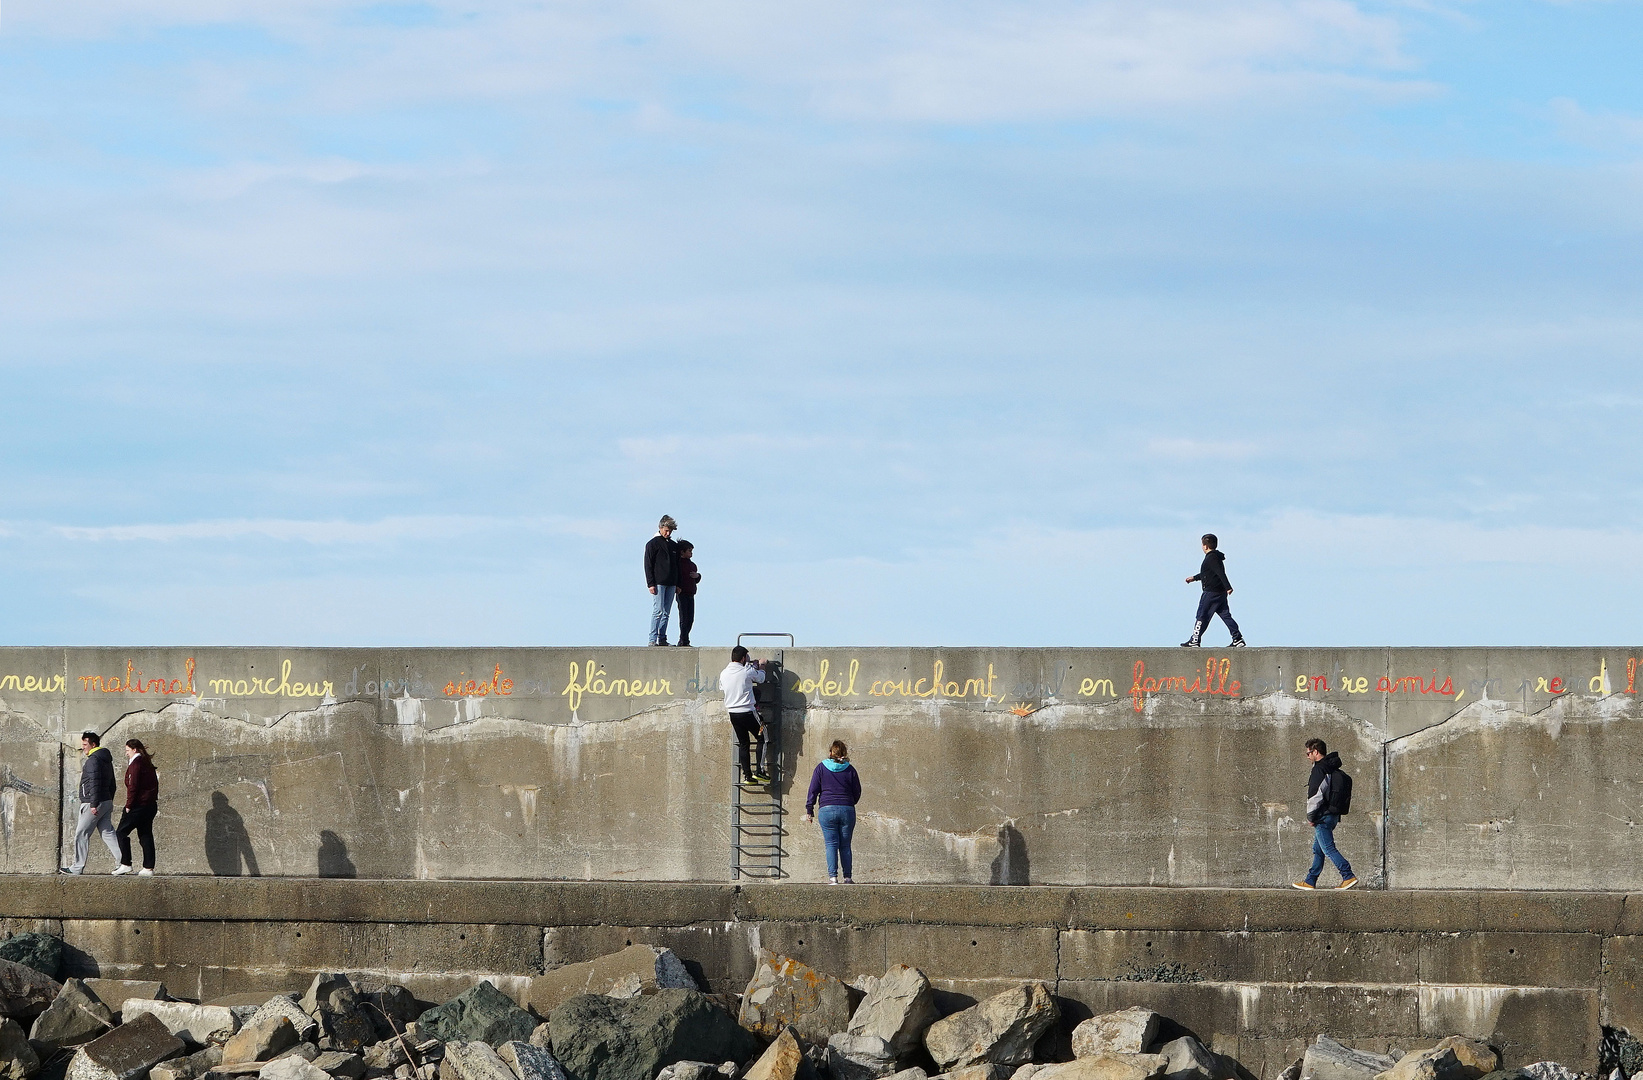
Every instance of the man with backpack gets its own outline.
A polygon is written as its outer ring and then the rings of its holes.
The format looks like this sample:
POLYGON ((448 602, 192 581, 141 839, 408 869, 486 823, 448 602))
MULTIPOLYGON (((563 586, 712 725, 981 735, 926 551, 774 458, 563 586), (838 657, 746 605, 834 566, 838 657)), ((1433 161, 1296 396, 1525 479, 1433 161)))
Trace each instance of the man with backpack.
POLYGON ((1324 740, 1313 738, 1305 743, 1306 756, 1313 764, 1307 787, 1307 820, 1314 828, 1313 862, 1304 882, 1293 882, 1293 888, 1314 890, 1327 858, 1335 865, 1342 879, 1339 889, 1350 889, 1358 883, 1347 860, 1336 848, 1333 838, 1334 829, 1350 808, 1352 778, 1342 770, 1339 753, 1328 751, 1324 740))

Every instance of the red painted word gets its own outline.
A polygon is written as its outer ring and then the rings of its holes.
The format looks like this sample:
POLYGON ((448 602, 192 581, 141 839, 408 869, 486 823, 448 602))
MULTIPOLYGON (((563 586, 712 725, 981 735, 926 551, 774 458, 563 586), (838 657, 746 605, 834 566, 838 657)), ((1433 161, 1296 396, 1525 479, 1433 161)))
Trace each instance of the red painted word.
POLYGON ((1381 677, 1378 681, 1377 692, 1395 693, 1399 692, 1429 694, 1436 693, 1452 697, 1455 693, 1451 677, 1447 675, 1440 686, 1437 682, 1435 668, 1429 680, 1424 681, 1420 676, 1406 676, 1395 679, 1381 677))
POLYGON ((1210 695, 1241 696, 1240 681, 1229 681, 1230 658, 1211 658, 1206 661, 1204 672, 1189 685, 1185 676, 1146 677, 1144 661, 1136 661, 1133 670, 1133 682, 1130 690, 1134 711, 1139 713, 1143 710, 1142 694, 1172 690, 1188 693, 1201 693, 1210 695))
POLYGON ((148 679, 145 684, 142 673, 134 668, 134 663, 128 659, 124 678, 116 674, 106 679, 102 676, 78 676, 82 691, 99 691, 105 693, 145 694, 162 695, 195 695, 194 678, 197 664, 191 656, 185 662, 185 678, 168 680, 161 678, 148 679))
POLYGON ((483 683, 473 679, 462 680, 466 672, 459 673, 458 678, 447 683, 443 692, 449 697, 482 697, 494 694, 504 696, 511 695, 514 681, 502 677, 502 670, 499 664, 494 669, 492 680, 483 683))

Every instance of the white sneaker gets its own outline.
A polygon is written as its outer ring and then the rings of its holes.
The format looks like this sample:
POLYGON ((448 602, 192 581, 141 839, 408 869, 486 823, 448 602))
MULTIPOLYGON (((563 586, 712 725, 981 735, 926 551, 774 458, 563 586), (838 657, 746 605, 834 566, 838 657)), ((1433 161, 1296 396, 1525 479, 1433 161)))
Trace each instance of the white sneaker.
POLYGON ((130 865, 120 864, 110 873, 114 876, 118 876, 132 873, 133 869, 130 865))
POLYGON ((138 876, 149 877, 154 876, 154 870, 147 868, 138 871, 138 876))
POLYGON ((838 881, 837 877, 829 877, 829 885, 837 885, 838 881))

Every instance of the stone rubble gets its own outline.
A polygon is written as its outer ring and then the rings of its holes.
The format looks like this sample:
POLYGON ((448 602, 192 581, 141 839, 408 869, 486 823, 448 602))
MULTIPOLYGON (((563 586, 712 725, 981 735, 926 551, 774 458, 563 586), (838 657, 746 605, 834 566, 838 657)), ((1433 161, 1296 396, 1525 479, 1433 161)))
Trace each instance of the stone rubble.
MULTIPOLYGON (((28 964, 0 957, 0 1080, 492 1080, 1254 1080, 1241 1066, 1155 1010, 1136 1004, 1062 1027, 1060 1006, 1044 982, 1022 981, 944 1016, 936 991, 922 971, 904 964, 842 981, 793 958, 758 949, 753 977, 740 994, 702 992, 677 954, 642 943, 540 976, 505 981, 519 1001, 485 979, 431 1009, 385 976, 320 971, 304 993, 238 994, 205 1004, 172 1000, 158 981, 67 978, 61 983, 28 964)), ((1504 1070, 1496 1047, 1456 1034, 1403 1052, 1375 1053, 1318 1034, 1278 1080, 1599 1080, 1550 1061, 1504 1070)), ((51 968, 50 946, 27 939, 11 951, 51 968)), ((1608 1044, 1631 1046, 1629 1033, 1617 1028, 1605 1037, 1605 1071, 1623 1057, 1608 1044)), ((1616 1066, 1604 1080, 1643 1080, 1616 1066)))

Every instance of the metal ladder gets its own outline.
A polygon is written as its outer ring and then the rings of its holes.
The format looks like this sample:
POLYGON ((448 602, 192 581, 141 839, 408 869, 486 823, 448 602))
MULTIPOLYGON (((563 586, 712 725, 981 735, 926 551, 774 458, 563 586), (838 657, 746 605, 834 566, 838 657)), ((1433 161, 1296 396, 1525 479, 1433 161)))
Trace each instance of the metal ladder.
MULTIPOLYGON (((777 880, 783 876, 782 861, 786 834, 782 793, 786 779, 783 766, 782 745, 782 674, 785 650, 774 651, 773 663, 766 663, 766 682, 754 686, 756 709, 766 737, 765 761, 771 780, 766 786, 743 787, 736 758, 737 744, 733 737, 730 764, 732 774, 730 867, 732 881, 745 877, 777 880)), ((795 645, 792 634, 747 633, 738 635, 737 645, 741 645, 744 638, 785 638, 789 647, 795 645)))

